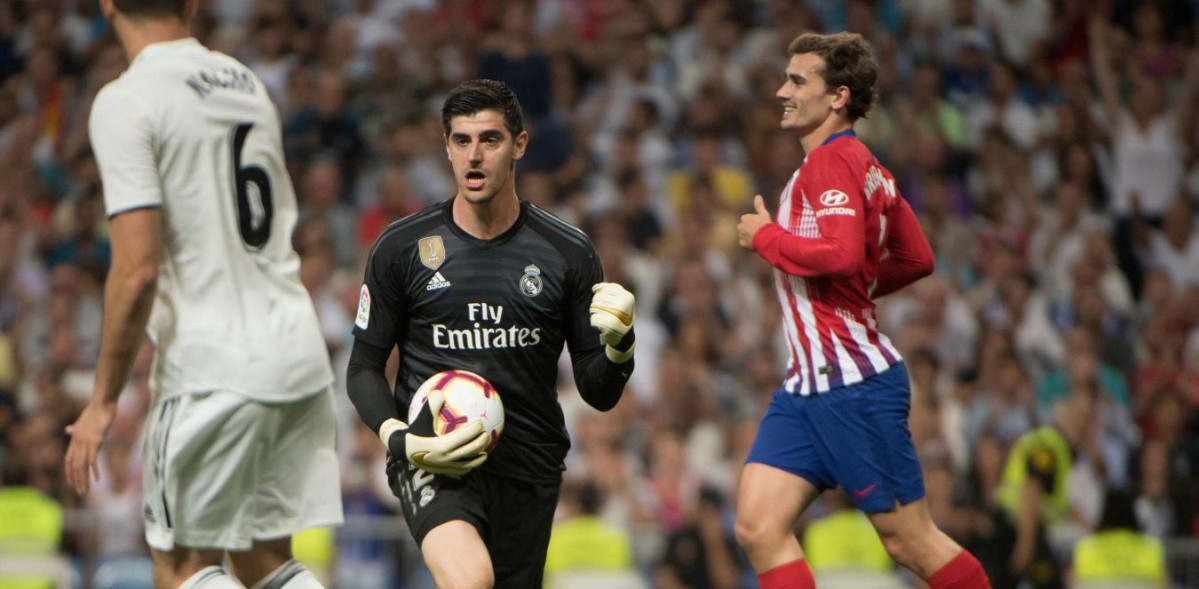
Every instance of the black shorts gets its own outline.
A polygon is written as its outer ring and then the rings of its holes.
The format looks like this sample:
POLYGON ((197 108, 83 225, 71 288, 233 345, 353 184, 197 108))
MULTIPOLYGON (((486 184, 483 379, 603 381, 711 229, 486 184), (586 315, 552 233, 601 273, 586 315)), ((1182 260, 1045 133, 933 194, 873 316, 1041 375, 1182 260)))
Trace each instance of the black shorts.
POLYGON ((538 588, 542 586, 546 554, 561 484, 534 483, 499 477, 475 471, 460 479, 430 474, 403 461, 389 463, 388 478, 392 490, 401 501, 408 526, 419 547, 429 531, 441 524, 456 520, 468 522, 475 527, 487 548, 492 561, 497 589, 517 589, 538 588))

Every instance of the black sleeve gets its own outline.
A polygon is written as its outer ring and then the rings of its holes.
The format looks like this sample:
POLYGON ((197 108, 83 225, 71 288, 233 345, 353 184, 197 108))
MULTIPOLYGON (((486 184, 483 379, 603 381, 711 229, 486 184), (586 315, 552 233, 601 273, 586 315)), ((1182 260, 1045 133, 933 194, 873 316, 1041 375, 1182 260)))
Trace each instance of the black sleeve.
MULTIPOLYGON (((581 260, 574 267, 572 291, 573 295, 568 303, 568 343, 576 385, 582 398, 591 406, 601 411, 608 411, 618 403, 634 367, 634 361, 630 358, 626 363, 616 364, 608 360, 598 334, 591 326, 589 311, 593 285, 603 280, 602 268, 593 248, 587 248, 587 259, 581 260)), ((620 344, 626 349, 633 342, 633 330, 620 344)))
POLYGON ((387 382, 385 371, 390 349, 381 348, 357 337, 351 351, 347 373, 347 386, 348 394, 360 418, 375 433, 388 418, 395 418, 404 421, 406 417, 401 415, 396 405, 395 398, 387 382))
POLYGON ((393 234, 379 237, 367 260, 353 334, 357 340, 369 343, 376 347, 390 349, 399 341, 399 331, 405 320, 406 298, 403 288, 406 283, 402 262, 403 248, 397 245, 393 234))
POLYGON ((601 411, 607 411, 614 407, 620 399, 634 367, 634 361, 631 357, 627 362, 618 364, 611 362, 607 357, 602 346, 585 354, 571 353, 575 381, 582 397, 589 405, 601 411))

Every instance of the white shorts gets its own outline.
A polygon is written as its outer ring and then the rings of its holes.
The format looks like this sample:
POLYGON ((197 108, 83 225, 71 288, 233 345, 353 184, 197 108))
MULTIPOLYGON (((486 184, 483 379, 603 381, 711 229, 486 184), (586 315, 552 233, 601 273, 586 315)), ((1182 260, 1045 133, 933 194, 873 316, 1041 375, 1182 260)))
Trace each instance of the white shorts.
POLYGON ((159 551, 171 551, 176 547, 248 550, 254 540, 268 540, 290 535, 311 527, 341 524, 342 514, 338 460, 335 451, 336 425, 331 391, 327 390, 289 403, 265 404, 228 391, 175 396, 157 401, 148 414, 144 445, 143 484, 143 515, 148 545, 159 551))

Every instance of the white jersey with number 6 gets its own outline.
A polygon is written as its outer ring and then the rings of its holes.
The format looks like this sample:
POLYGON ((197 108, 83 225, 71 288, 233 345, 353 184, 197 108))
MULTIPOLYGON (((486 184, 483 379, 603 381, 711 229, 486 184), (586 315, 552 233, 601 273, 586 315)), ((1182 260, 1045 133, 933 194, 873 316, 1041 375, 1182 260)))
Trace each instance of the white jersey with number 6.
POLYGON ((290 243, 297 216, 296 196, 285 166, 279 116, 262 82, 239 61, 187 39, 149 45, 140 52, 124 74, 98 92, 88 126, 103 183, 108 216, 145 207, 161 207, 163 223, 162 252, 157 296, 147 330, 157 349, 151 383, 159 396, 219 390, 236 392, 259 401, 286 401, 321 391, 332 382, 332 372, 311 299, 298 278, 299 260, 290 243))

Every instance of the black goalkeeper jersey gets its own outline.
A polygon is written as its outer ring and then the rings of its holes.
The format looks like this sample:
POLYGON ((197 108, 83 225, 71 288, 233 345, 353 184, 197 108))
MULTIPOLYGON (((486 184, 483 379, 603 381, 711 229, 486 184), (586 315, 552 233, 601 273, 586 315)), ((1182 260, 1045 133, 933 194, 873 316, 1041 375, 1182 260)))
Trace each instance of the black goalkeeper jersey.
MULTIPOLYGON (((607 361, 596 331, 590 326, 588 309, 594 284, 602 281, 602 269, 592 243, 584 233, 558 218, 524 201, 514 226, 494 239, 482 240, 469 235, 453 222, 451 198, 390 225, 380 236, 369 256, 354 336, 384 350, 398 345, 402 356, 394 393, 400 416, 406 416, 409 399, 424 380, 441 370, 464 369, 480 374, 497 388, 505 408, 505 427, 500 440, 481 470, 500 476, 543 482, 560 480, 563 462, 570 445, 556 391, 559 358, 566 343, 576 366, 607 361)), ((632 368, 631 363, 618 375, 620 389, 632 368)))

